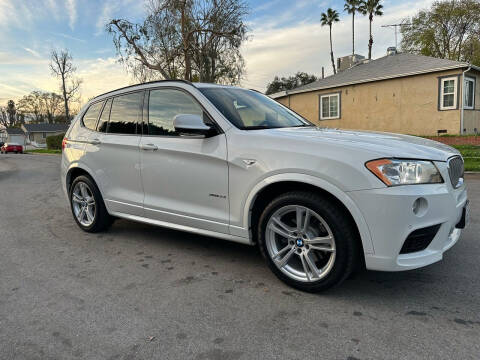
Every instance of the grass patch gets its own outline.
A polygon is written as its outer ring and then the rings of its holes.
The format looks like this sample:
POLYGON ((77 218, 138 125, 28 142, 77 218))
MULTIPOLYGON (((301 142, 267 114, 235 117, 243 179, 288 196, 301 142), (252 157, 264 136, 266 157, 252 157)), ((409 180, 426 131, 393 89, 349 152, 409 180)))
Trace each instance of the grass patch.
POLYGON ((472 145, 454 145, 453 147, 460 151, 464 159, 464 163, 465 171, 475 171, 480 172, 480 146, 472 145))
POLYGON ((62 150, 52 149, 32 149, 34 150, 30 150, 26 151, 26 153, 30 153, 47 154, 61 154, 62 152, 62 150))

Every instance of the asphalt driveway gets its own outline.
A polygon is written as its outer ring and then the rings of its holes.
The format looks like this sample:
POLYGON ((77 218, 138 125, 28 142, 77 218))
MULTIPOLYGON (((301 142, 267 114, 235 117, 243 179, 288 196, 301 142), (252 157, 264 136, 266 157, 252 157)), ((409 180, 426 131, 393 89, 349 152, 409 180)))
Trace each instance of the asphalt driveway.
POLYGON ((400 273, 366 272, 325 294, 313 295, 293 290, 276 279, 254 248, 200 236, 119 220, 106 234, 85 234, 75 224, 60 186, 59 175, 59 155, 0 155, 0 359, 427 359, 479 359, 480 352, 480 176, 467 176, 471 204, 471 223, 458 244, 447 252, 443 261, 423 269, 400 273))

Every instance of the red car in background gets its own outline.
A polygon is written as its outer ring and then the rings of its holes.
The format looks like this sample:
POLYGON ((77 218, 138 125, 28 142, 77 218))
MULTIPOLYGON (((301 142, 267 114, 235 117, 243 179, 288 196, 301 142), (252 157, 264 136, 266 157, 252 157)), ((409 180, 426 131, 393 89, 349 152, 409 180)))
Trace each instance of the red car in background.
POLYGON ((13 143, 5 143, 0 149, 0 151, 2 154, 11 152, 18 153, 23 153, 23 146, 19 144, 13 143))

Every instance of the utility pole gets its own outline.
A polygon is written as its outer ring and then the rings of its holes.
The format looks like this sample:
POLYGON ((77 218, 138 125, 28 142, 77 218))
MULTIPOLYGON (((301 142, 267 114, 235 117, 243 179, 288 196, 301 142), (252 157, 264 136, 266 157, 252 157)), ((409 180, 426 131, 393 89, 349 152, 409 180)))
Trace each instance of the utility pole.
POLYGON ((400 23, 398 24, 382 25, 381 27, 387 28, 388 27, 393 27, 395 32, 395 48, 398 48, 397 35, 397 28, 403 26, 410 26, 413 24, 407 23, 400 23))

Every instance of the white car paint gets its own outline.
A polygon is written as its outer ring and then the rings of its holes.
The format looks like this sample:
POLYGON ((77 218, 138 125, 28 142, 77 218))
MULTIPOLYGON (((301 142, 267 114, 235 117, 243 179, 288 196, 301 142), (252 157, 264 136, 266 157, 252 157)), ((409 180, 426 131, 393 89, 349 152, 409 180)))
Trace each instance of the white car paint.
POLYGON ((291 181, 313 185, 333 195, 348 209, 356 224, 361 238, 367 268, 388 271, 405 270, 424 266, 441 259, 443 253, 459 239, 461 231, 455 228, 467 200, 466 186, 454 190, 448 176, 447 159, 460 153, 451 147, 429 140, 398 134, 346 131, 316 128, 290 128, 247 131, 234 127, 198 89, 215 85, 174 82, 158 82, 129 87, 128 91, 168 87, 186 90, 199 102, 223 131, 218 136, 202 139, 197 138, 102 134, 86 129, 79 120, 92 102, 125 93, 122 89, 97 97, 85 106, 73 122, 66 136, 69 140, 62 157, 62 183, 66 193, 69 171, 77 167, 86 170, 98 185, 110 214, 129 219, 249 244, 254 244, 250 231, 252 207, 258 193, 267 186, 276 182, 291 181), (388 187, 364 166, 367 161, 386 157, 429 160, 434 161, 445 181, 441 184, 411 185, 388 187), (417 253, 398 255, 404 241, 410 231, 442 222, 441 228, 428 248, 417 253), (426 212, 419 217, 412 212, 413 202, 420 197, 426 198, 428 206, 426 212), (151 146, 158 149, 153 151, 147 150, 151 146))

